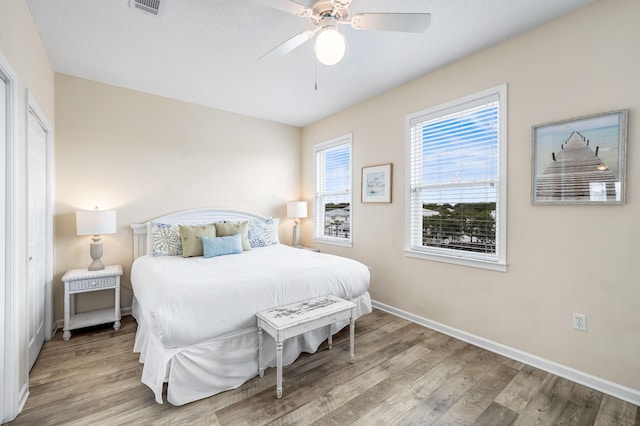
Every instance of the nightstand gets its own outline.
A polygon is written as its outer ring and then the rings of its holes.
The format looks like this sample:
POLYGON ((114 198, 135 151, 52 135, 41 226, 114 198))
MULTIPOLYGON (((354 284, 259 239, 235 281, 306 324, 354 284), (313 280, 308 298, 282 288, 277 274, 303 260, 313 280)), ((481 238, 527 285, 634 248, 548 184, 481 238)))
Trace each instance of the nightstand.
POLYGON ((119 330, 120 326, 121 313, 120 308, 120 277, 122 274, 122 267, 119 265, 111 265, 102 270, 96 271, 90 271, 86 269, 75 269, 67 271, 62 279, 65 286, 65 291, 64 302, 65 306, 64 319, 64 327, 63 340, 69 340, 71 336, 70 330, 106 323, 114 322, 114 330, 119 330), (82 293, 105 290, 111 290, 115 291, 114 308, 101 309, 77 314, 75 312, 75 294, 82 293))

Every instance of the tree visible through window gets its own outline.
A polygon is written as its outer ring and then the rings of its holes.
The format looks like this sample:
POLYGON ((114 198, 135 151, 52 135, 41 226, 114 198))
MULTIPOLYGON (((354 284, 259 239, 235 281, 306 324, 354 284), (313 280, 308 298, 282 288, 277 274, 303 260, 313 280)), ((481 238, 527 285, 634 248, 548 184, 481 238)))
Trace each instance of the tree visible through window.
POLYGON ((506 221, 506 194, 504 182, 506 157, 501 151, 506 150, 505 131, 506 87, 502 86, 486 92, 412 115, 407 118, 409 141, 410 179, 408 252, 453 258, 504 264, 504 233, 506 221))
POLYGON ((351 245, 351 135, 347 135, 318 145, 314 146, 315 158, 315 239, 324 242, 351 245))

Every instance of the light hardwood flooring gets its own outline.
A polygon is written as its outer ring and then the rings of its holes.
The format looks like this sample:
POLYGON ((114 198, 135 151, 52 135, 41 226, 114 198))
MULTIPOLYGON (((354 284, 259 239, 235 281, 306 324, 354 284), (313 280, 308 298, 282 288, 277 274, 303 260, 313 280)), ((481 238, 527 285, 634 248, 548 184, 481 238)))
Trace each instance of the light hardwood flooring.
POLYGON ((429 424, 444 425, 617 425, 640 426, 640 409, 633 405, 556 376, 476 347, 378 310, 358 320, 356 327, 356 362, 350 365, 348 353, 348 327, 335 337, 333 349, 328 351, 325 341, 316 354, 304 354, 293 364, 284 368, 284 397, 278 401, 275 396, 275 368, 267 369, 264 378, 254 378, 237 389, 179 407, 155 403, 152 391, 140 382, 142 367, 132 350, 136 327, 135 319, 126 316, 118 333, 106 327, 74 332, 70 341, 62 341, 62 332, 46 343, 30 375, 30 396, 23 411, 11 425, 248 425, 268 424, 281 425, 425 425, 429 424))

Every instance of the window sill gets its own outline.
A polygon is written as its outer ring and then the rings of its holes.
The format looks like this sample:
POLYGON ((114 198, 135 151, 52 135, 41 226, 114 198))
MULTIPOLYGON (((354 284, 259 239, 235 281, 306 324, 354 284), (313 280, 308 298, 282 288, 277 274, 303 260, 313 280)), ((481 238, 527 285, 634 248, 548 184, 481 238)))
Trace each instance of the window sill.
POLYGON ((347 247, 351 248, 353 246, 352 241, 343 241, 331 239, 326 239, 314 238, 313 241, 314 243, 330 245, 338 246, 343 247, 347 247))
POLYGON ((427 253, 413 250, 405 249, 405 256, 409 257, 441 262, 453 264, 502 272, 507 272, 507 264, 505 263, 495 262, 484 260, 456 257, 438 254, 427 253))

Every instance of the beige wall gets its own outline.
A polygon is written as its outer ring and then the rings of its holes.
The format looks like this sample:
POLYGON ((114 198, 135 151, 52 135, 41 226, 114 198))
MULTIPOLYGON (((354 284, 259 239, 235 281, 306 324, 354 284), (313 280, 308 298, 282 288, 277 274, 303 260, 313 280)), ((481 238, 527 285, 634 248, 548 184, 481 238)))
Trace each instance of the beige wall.
POLYGON ((26 255, 25 226, 26 202, 25 192, 26 175, 25 143, 26 111, 25 92, 27 88, 52 126, 55 120, 54 103, 54 73, 36 29, 25 0, 0 1, 0 50, 17 74, 19 81, 18 104, 18 146, 16 167, 18 192, 16 198, 19 213, 16 219, 18 242, 17 267, 16 276, 20 301, 18 314, 20 319, 19 330, 21 354, 19 358, 21 362, 19 369, 19 383, 21 387, 27 384, 28 377, 26 371, 25 360, 26 334, 24 321, 25 315, 25 262, 26 255))
MULTIPOLYGON (((119 263, 124 265, 122 307, 131 305, 129 274, 132 261, 132 232, 128 225, 180 210, 208 207, 239 209, 281 218, 280 235, 283 241, 290 241, 292 223, 286 217, 285 201, 299 198, 301 169, 301 129, 81 79, 56 73, 56 211, 55 224, 54 319, 63 319, 63 291, 62 276, 67 269, 87 266, 91 260, 89 256, 89 237, 75 236, 75 213, 76 209, 108 208, 117 209, 117 234, 103 236, 104 253, 103 264, 119 263)), ((113 302, 99 291, 95 296, 84 294, 78 300, 78 311, 105 306, 113 302)))
MULTIPOLYGON (((118 210, 118 233, 104 237, 106 263, 123 263, 127 287, 131 260, 131 233, 127 225, 180 209, 213 206, 244 209, 285 218, 284 203, 300 194, 300 175, 305 199, 313 199, 312 144, 351 132, 354 138, 354 247, 350 249, 322 245, 321 249, 359 259, 373 267, 371 293, 376 300, 447 325, 632 388, 640 391, 640 318, 637 314, 640 241, 639 149, 640 60, 638 56, 640 3, 635 0, 602 0, 582 10, 447 67, 313 125, 299 129, 61 75, 55 77, 24 0, 0 1, 0 49, 20 77, 18 153, 19 252, 25 254, 24 91, 27 87, 56 129, 54 319, 62 319, 62 275, 67 268, 86 266, 89 261, 87 239, 75 236, 74 210, 96 206, 118 210), (505 82, 509 84, 508 273, 499 273, 403 257, 405 204, 404 115, 505 82), (530 201, 530 171, 531 125, 625 107, 629 109, 628 190, 625 206, 531 206, 530 201), (361 166, 394 162, 394 202, 389 205, 363 205, 358 202, 361 166), (571 329, 571 312, 587 313, 589 329, 585 334, 571 329)), ((80 308, 109 303, 108 298, 88 299, 80 302, 80 308)), ((17 272, 20 290, 25 288, 24 255, 17 272)), ((304 222, 304 243, 311 243, 311 219, 304 222)), ((281 238, 290 238, 288 220, 281 227, 281 238)), ((131 293, 123 290, 122 306, 130 304, 131 293)), ((21 348, 24 344, 24 324, 20 324, 21 348)))
MULTIPOLYGON (((313 144, 353 131, 354 196, 352 249, 318 245, 323 251, 341 254, 361 260, 372 267, 371 295, 375 300, 446 325, 640 391, 640 284, 640 151, 637 143, 640 138, 640 27, 637 22, 640 6, 638 0, 603 0, 549 24, 512 39, 305 128, 303 132, 303 196, 311 202, 313 195, 313 144), (405 216, 405 115, 508 82, 508 272, 502 273, 410 258, 403 256, 405 216), (625 206, 531 205, 530 198, 531 125, 628 107, 629 111, 627 199, 625 206), (394 164, 393 203, 389 205, 360 204, 360 167, 390 162, 394 164), (571 312, 586 313, 588 320, 587 333, 572 330, 571 312)), ((303 231, 304 244, 311 244, 312 224, 307 219, 303 231)))

